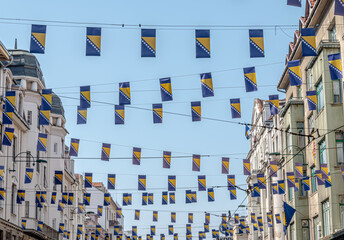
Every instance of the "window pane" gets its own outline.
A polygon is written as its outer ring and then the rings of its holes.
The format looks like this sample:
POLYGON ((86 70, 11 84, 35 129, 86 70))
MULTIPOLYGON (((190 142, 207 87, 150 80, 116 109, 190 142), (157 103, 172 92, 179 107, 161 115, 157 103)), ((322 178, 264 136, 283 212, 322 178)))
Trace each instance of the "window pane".
POLYGON ((322 236, 325 236, 329 235, 330 231, 330 224, 329 207, 329 202, 328 200, 323 203, 323 227, 324 235, 322 236))
POLYGON ((340 80, 334 80, 333 83, 333 102, 336 103, 340 103, 341 101, 341 93, 340 84, 340 80))
POLYGON ((337 151, 337 161, 338 165, 340 165, 344 163, 343 154, 343 142, 338 142, 336 143, 337 151))
POLYGON ((322 109, 324 105, 323 92, 323 87, 322 80, 320 80, 319 84, 318 84, 316 89, 317 91, 317 99, 318 103, 317 106, 317 110, 318 112, 322 109))

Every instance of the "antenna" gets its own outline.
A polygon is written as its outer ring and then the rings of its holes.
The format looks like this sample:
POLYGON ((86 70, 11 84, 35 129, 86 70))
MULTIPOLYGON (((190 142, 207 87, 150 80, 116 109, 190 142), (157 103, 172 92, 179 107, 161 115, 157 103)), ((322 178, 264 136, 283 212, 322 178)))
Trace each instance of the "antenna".
POLYGON ((17 38, 15 38, 15 42, 14 49, 17 49, 17 38))

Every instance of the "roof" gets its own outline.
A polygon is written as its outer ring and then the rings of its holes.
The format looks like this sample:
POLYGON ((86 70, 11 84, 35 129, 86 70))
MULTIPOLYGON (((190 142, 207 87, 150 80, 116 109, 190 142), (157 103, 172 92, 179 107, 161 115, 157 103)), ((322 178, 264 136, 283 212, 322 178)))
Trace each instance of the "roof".
POLYGON ((52 93, 52 106, 51 113, 59 114, 60 115, 64 116, 64 110, 61 99, 54 93, 52 93))
POLYGON ((11 59, 11 55, 10 54, 3 44, 2 43, 0 40, 0 61, 9 61, 11 59))
POLYGON ((13 57, 13 61, 11 63, 8 67, 11 71, 14 77, 15 76, 26 76, 38 78, 45 86, 43 79, 43 74, 41 70, 40 65, 36 57, 32 54, 27 51, 23 50, 19 50, 15 49, 17 50, 9 50, 9 52, 12 56, 13 57))
POLYGON ((93 182, 92 185, 94 187, 102 187, 103 185, 103 183, 101 182, 93 182))

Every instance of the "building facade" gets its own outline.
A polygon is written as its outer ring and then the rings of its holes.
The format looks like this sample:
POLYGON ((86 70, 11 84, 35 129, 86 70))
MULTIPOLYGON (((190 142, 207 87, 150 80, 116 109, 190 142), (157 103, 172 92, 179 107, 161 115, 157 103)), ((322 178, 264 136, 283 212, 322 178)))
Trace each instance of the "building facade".
MULTIPOLYGON (((339 53, 343 56, 343 16, 334 16, 334 8, 335 2, 330 0, 318 0, 316 1, 306 1, 305 16, 299 19, 299 29, 295 32, 294 41, 289 44, 289 51, 286 57, 286 65, 277 86, 278 90, 285 93, 286 97, 285 104, 280 107, 279 115, 273 117, 274 126, 280 129, 281 134, 277 143, 273 136, 265 133, 266 129, 259 129, 261 138, 265 138, 268 143, 274 143, 280 147, 273 149, 263 141, 252 145, 256 140, 256 133, 254 128, 250 135, 251 149, 247 158, 250 159, 252 174, 247 181, 250 186, 258 182, 256 178, 258 173, 265 172, 266 184, 266 190, 262 190, 260 199, 249 197, 248 202, 249 214, 259 208, 261 212, 266 211, 278 212, 282 218, 283 205, 283 201, 293 207, 296 211, 285 233, 283 231, 283 219, 281 224, 277 224, 273 214, 272 228, 266 227, 267 221, 263 218, 264 229, 260 232, 256 231, 249 239, 300 239, 304 240, 333 239, 344 239, 344 183, 341 170, 344 166, 343 139, 344 126, 343 109, 343 79, 331 80, 328 59, 328 55, 339 53), (318 56, 302 57, 302 45, 301 30, 306 28, 315 28, 316 50, 318 56), (302 84, 298 86, 291 86, 287 63, 295 60, 300 60, 302 84), (317 98, 317 110, 309 110, 306 91, 315 91, 317 98), (274 184, 279 180, 285 180, 285 194, 273 194, 274 188, 269 184, 270 179, 274 184), (287 187, 288 173, 294 173, 298 170, 302 177, 295 177, 296 187, 287 187), (277 177, 271 177, 271 173, 267 171, 270 160, 277 162, 277 177), (304 186, 309 176, 309 191, 304 191, 304 186), (257 148, 261 148, 266 153, 275 152, 269 155, 271 160, 257 148), (329 178, 323 176, 328 168, 329 178), (266 161, 266 166, 258 164, 266 161)), ((256 124, 253 119, 252 123, 256 124)))
MULTIPOLYGON (((4 108, 1 107, 0 129, 1 133, 0 150, 0 239, 86 239, 86 215, 87 211, 83 203, 85 190, 83 176, 74 172, 74 161, 69 155, 69 149, 66 145, 65 139, 68 133, 65 127, 66 121, 61 100, 56 94, 52 93, 52 99, 49 125, 40 125, 39 120, 42 92, 47 87, 39 63, 34 55, 24 50, 7 50, 0 42, 0 88, 1 106, 5 104, 6 91, 15 91, 15 103, 11 125, 5 124, 3 116, 4 108), (47 134, 46 151, 37 151, 38 133, 47 134), (13 128, 14 130, 11 146, 3 144, 6 128, 13 128), (55 171, 62 172, 61 184, 55 184, 55 171), (32 170, 31 182, 24 181, 31 174, 27 174, 28 169, 32 170), (19 197, 18 192, 25 192, 24 196, 19 197)), ((113 234, 113 228, 109 227, 109 222, 116 225, 123 224, 123 221, 115 221, 115 213, 104 220, 104 234, 113 234)), ((119 208, 118 203, 108 209, 119 208)))

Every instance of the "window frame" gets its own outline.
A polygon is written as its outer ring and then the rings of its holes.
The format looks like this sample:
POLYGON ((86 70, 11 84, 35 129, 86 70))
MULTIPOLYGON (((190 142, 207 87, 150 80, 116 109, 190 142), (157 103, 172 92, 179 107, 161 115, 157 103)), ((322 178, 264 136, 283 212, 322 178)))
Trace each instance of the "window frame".
POLYGON ((332 91, 333 103, 342 103, 342 94, 341 83, 341 79, 335 79, 337 80, 332 80, 332 91), (339 98, 337 101, 335 97, 336 96, 338 95, 335 95, 335 87, 335 83, 339 85, 337 86, 336 87, 338 87, 339 95, 338 94, 339 98))
POLYGON ((318 188, 316 176, 316 170, 315 166, 312 166, 311 169, 311 181, 312 187, 311 185, 312 190, 312 194, 313 193, 317 192, 318 188))
POLYGON ((343 166, 344 164, 344 134, 340 132, 336 132, 338 133, 335 133, 336 150, 337 166, 343 166), (341 160, 339 163, 339 157, 338 157, 340 149, 341 148, 341 160), (337 136, 338 136, 341 135, 340 139, 339 140, 337 136), (338 144, 341 144, 341 146, 342 147, 338 147, 338 144))
POLYGON ((331 231, 330 220, 330 204, 328 199, 323 202, 322 203, 322 210, 323 216, 322 220, 323 232, 323 237, 329 236, 331 231))
POLYGON ((320 77, 320 79, 317 84, 316 86, 317 102, 317 112, 319 113, 324 107, 324 99, 323 84, 322 77, 320 77))
POLYGON ((324 138, 319 142, 318 146, 319 152, 319 163, 322 164, 327 164, 327 159, 326 142, 326 138, 324 138))

